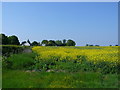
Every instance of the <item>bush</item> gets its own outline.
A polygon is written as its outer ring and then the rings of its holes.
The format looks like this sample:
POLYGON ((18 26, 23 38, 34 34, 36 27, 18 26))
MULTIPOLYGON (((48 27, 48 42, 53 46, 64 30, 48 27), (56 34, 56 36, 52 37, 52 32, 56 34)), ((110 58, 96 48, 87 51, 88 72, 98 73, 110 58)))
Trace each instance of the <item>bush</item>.
POLYGON ((35 54, 33 53, 25 53, 21 54, 14 54, 9 57, 5 60, 3 62, 3 68, 12 69, 28 69, 32 68, 33 64, 34 66, 34 62, 35 54))
POLYGON ((2 45, 1 48, 2 46, 1 50, 2 48, 2 54, 3 56, 7 56, 7 57, 11 55, 9 54, 14 54, 21 53, 24 49, 26 47, 14 45, 2 45))

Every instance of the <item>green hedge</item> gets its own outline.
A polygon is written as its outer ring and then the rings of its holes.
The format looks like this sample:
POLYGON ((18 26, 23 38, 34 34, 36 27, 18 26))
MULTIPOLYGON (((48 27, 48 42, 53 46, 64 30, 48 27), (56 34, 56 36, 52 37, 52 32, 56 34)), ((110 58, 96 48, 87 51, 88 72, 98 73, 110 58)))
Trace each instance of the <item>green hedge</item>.
POLYGON ((21 53, 24 49, 25 48, 28 46, 24 46, 10 45, 1 45, 0 47, 0 51, 3 51, 1 52, 0 53, 2 53, 2 56, 7 56, 7 58, 10 54, 14 54, 21 53))

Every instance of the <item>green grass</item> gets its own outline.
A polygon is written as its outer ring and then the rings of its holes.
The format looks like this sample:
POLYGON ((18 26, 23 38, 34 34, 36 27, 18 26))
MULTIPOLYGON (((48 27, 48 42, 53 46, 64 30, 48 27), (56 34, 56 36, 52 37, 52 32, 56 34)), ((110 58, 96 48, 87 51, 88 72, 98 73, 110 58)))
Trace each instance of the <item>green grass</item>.
POLYGON ((34 61, 35 55, 34 53, 23 53, 21 54, 14 54, 9 57, 3 61, 3 68, 14 69, 29 69, 27 68, 32 67, 33 64, 34 66, 35 59, 34 61))
POLYGON ((2 88, 2 60, 0 58, 0 88, 2 88))
POLYGON ((103 79, 101 79, 101 74, 99 73, 82 72, 76 73, 72 73, 56 72, 28 72, 17 70, 3 70, 3 88, 117 88, 118 83, 117 76, 118 75, 114 74, 105 75, 103 79))

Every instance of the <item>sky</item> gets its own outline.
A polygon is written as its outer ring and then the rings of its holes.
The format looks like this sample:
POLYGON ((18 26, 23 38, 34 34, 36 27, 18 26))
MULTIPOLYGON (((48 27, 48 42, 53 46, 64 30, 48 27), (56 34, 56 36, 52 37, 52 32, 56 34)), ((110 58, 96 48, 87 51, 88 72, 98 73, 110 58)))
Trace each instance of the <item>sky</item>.
POLYGON ((71 39, 75 41, 78 47, 79 46, 83 46, 87 44, 99 45, 104 46, 110 45, 114 45, 118 44, 118 3, 116 2, 103 2, 105 3, 99 2, 3 2, 2 5, 2 33, 6 34, 8 36, 15 35, 19 37, 20 42, 24 41, 29 39, 32 43, 32 41, 36 41, 40 42, 43 40, 60 40, 67 39, 65 40, 71 39))

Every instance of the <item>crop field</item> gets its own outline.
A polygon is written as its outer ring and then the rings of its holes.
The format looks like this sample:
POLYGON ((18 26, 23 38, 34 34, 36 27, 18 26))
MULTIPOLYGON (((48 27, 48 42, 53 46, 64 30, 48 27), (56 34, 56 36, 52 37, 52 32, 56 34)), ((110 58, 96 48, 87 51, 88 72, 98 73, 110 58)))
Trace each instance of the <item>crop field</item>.
POLYGON ((32 52, 31 53, 27 53, 13 54, 9 57, 4 59, 3 62, 3 88, 14 88, 12 87, 19 88, 118 88, 119 84, 118 78, 119 76, 118 71, 120 70, 119 65, 120 65, 120 61, 118 59, 118 46, 103 46, 105 47, 99 46, 82 46, 84 47, 76 46, 57 47, 47 46, 36 46, 31 48, 32 52))
POLYGON ((79 67, 80 65, 84 65, 80 67, 83 69, 83 67, 86 71, 88 68, 88 70, 92 69, 97 71, 98 70, 102 71, 104 73, 112 73, 116 72, 117 68, 118 63, 119 65, 118 56, 118 47, 34 47, 31 49, 39 55, 36 57, 36 61, 37 60, 41 62, 47 63, 49 67, 50 66, 51 68, 51 63, 55 65, 52 66, 57 66, 56 63, 59 62, 65 63, 69 62, 79 64, 81 64, 77 66, 79 67), (105 69, 106 71, 103 70, 105 69))
POLYGON ((110 47, 76 47, 78 46, 74 47, 49 47, 38 46, 34 47, 31 49, 39 55, 37 58, 38 59, 42 59, 46 60, 51 59, 53 60, 58 59, 58 61, 60 61, 64 60, 69 61, 73 60, 75 61, 82 62, 80 61, 81 56, 86 56, 86 59, 89 61, 93 61, 95 63, 101 62, 105 62, 118 63, 118 47, 114 46, 110 47))

